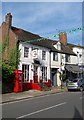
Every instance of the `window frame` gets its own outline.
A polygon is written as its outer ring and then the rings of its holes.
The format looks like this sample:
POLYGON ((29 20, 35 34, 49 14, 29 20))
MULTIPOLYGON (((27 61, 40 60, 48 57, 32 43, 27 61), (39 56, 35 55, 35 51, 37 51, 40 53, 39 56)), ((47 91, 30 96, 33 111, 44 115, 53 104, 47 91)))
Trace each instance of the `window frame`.
POLYGON ((29 65, 25 64, 22 64, 22 68, 24 76, 24 82, 29 82, 29 65))
POLYGON ((66 54, 65 55, 65 62, 69 62, 70 64, 71 58, 70 60, 70 55, 66 54))
POLYGON ((58 61, 58 53, 57 52, 53 52, 53 61, 58 61))
POLYGON ((24 58, 28 58, 29 56, 29 47, 26 47, 25 45, 24 50, 24 58))
POLYGON ((47 80, 47 67, 43 66, 42 67, 42 78, 43 82, 46 82, 47 80))
POLYGON ((46 60, 46 51, 44 49, 42 52, 42 60, 46 60))

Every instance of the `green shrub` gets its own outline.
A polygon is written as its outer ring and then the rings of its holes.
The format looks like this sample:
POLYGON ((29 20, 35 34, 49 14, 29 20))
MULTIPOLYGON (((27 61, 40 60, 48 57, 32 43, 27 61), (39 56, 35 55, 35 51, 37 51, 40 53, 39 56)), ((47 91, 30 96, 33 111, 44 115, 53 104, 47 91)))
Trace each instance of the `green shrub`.
POLYGON ((13 92, 14 86, 13 82, 12 84, 10 83, 2 83, 2 94, 9 93, 13 92))
POLYGON ((43 83, 38 83, 38 84, 44 91, 48 91, 52 89, 43 83))
POLYGON ((11 66, 8 64, 3 63, 2 66, 2 82, 8 83, 12 83, 14 81, 15 77, 15 72, 14 74, 15 68, 12 66, 11 66))
POLYGON ((66 80, 66 74, 62 73, 60 73, 59 77, 61 81, 65 82, 66 80))

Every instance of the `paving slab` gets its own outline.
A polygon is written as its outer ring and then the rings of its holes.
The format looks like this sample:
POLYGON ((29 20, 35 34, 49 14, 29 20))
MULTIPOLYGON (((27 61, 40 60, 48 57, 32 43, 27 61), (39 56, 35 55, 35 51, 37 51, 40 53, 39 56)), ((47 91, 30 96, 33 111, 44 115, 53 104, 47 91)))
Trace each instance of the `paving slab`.
MULTIPOLYGON (((60 92, 64 92, 68 90, 66 88, 62 88, 64 89, 53 87, 55 88, 50 89, 52 90, 46 91, 32 90, 25 91, 17 93, 13 92, 14 93, 10 93, 2 94, 2 103, 11 102, 11 101, 15 101, 23 99, 26 99, 39 96, 50 94, 54 94, 60 92)), ((1 104, 1 103, 0 102, 0 104, 1 104)))

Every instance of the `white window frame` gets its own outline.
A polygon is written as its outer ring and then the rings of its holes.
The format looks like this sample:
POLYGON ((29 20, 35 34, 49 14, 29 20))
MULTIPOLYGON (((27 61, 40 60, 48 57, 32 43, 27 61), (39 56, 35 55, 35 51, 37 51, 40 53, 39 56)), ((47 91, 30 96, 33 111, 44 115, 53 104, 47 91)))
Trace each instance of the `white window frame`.
POLYGON ((58 61, 58 53, 57 52, 53 52, 53 61, 58 61))
POLYGON ((29 57, 29 48, 25 46, 24 49, 24 57, 27 58, 29 57))
POLYGON ((43 82, 46 82, 47 80, 47 67, 42 66, 42 78, 43 82))
POLYGON ((65 54, 65 62, 69 62, 70 64, 70 55, 65 54))
POLYGON ((46 51, 43 50, 42 53, 42 60, 46 60, 46 51))
POLYGON ((24 64, 22 65, 24 77, 24 82, 29 82, 29 65, 24 64))

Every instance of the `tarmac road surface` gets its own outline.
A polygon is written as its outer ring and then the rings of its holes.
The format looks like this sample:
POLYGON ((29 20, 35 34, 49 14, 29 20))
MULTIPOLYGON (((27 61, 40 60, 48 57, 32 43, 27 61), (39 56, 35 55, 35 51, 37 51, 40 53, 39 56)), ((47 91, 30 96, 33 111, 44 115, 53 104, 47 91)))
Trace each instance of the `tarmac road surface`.
POLYGON ((5 103, 2 105, 2 114, 3 118, 18 118, 16 119, 25 118, 82 118, 84 117, 83 114, 83 102, 84 98, 83 96, 83 92, 60 92, 62 93, 51 94, 43 96, 31 98, 29 99, 25 99, 22 101, 18 100, 17 102, 5 103))

